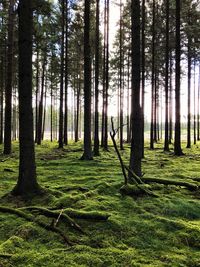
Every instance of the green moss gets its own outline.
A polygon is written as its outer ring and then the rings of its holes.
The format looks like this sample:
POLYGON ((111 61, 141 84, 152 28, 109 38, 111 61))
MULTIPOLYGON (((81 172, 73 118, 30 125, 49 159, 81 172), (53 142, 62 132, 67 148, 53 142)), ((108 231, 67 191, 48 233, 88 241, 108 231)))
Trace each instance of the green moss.
MULTIPOLYGON (((111 266, 148 266, 157 267, 168 266, 200 266, 200 221, 199 192, 191 192, 178 186, 151 185, 151 190, 160 196, 156 198, 148 196, 135 197, 121 195, 119 190, 123 183, 123 179, 117 157, 112 147, 108 153, 101 151, 101 156, 89 162, 79 160, 82 154, 82 143, 71 143, 63 150, 57 149, 57 143, 43 142, 42 146, 36 146, 37 169, 38 179, 42 187, 46 188, 45 194, 26 200, 8 195, 0 199, 0 204, 8 207, 38 206, 61 209, 62 207, 71 212, 80 210, 81 214, 88 213, 92 215, 105 214, 111 215, 107 221, 92 221, 80 219, 75 219, 85 232, 81 234, 60 222, 59 226, 75 244, 73 247, 67 247, 59 236, 39 227, 33 222, 29 223, 21 218, 4 213, 0 213, 0 253, 13 254, 8 258, 0 258, 0 266, 30 267, 41 266, 55 267, 64 266, 100 266, 104 267, 111 266)), ((182 157, 175 157, 171 154, 163 152, 162 145, 158 144, 155 151, 145 150, 145 158, 143 162, 143 171, 147 177, 174 179, 192 182, 192 178, 199 177, 199 164, 200 156, 197 148, 183 150, 187 154, 182 157)), ((18 166, 18 143, 15 141, 11 157, 0 156, 0 160, 4 160, 0 163, 0 196, 3 196, 13 188, 17 180, 18 166), (9 168, 12 172, 4 171, 9 168)), ((122 155, 128 165, 129 153, 129 148, 126 144, 122 155)), ((44 215, 39 218, 49 224, 52 220, 45 220, 44 215)), ((195 183, 200 184, 197 179, 195 183)), ((40 216, 35 212, 35 216, 40 216)))

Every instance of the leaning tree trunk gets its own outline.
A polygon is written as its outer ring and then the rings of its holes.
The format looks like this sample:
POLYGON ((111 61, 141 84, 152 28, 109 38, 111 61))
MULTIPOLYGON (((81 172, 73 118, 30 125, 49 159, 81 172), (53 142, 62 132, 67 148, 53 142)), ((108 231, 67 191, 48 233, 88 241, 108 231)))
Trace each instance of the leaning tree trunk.
POLYGON ((32 9, 32 0, 19 0, 19 6, 18 10, 19 14, 19 143, 20 147, 19 170, 19 175, 17 184, 13 191, 13 194, 22 195, 39 192, 39 187, 36 178, 35 151, 34 148, 33 121, 32 96, 32 26, 33 22, 32 9))

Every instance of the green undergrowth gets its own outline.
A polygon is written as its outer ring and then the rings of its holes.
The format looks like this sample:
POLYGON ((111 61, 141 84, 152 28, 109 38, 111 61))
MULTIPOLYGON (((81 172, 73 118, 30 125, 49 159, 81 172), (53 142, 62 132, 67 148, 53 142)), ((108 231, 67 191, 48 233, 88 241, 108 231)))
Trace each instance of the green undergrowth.
MULTIPOLYGON (((110 214, 108 221, 93 221, 82 219, 74 219, 83 229, 84 233, 79 232, 62 222, 58 226, 75 245, 70 247, 66 245, 60 236, 24 219, 8 213, 0 213, 0 266, 6 267, 17 266, 23 267, 36 266, 100 266, 104 267, 111 266, 173 266, 200 266, 200 196, 199 191, 190 191, 184 187, 174 186, 155 185, 151 187, 158 197, 156 198, 148 196, 137 197, 131 196, 122 196, 119 191, 124 182, 117 157, 111 145, 109 152, 101 151, 101 155, 92 161, 84 161, 80 160, 82 153, 82 143, 71 143, 62 150, 58 150, 56 143, 43 142, 42 146, 36 148, 38 182, 45 190, 45 194, 25 200, 19 197, 14 197, 8 194, 16 184, 18 172, 18 143, 13 143, 13 153, 9 156, 0 155, 0 206, 6 206, 14 208, 20 208, 26 206, 40 206, 59 211, 63 208, 69 211, 79 211, 92 214, 110 214)), ((161 144, 157 144, 154 152, 146 148, 143 163, 144 177, 180 180, 200 185, 199 181, 200 155, 198 145, 190 149, 184 149, 185 155, 181 157, 176 157, 171 153, 164 153, 161 144)), ((130 146, 126 145, 122 155, 124 162, 128 164, 130 146)), ((47 224, 51 223, 52 219, 48 219, 42 215, 35 213, 36 217, 47 224)))

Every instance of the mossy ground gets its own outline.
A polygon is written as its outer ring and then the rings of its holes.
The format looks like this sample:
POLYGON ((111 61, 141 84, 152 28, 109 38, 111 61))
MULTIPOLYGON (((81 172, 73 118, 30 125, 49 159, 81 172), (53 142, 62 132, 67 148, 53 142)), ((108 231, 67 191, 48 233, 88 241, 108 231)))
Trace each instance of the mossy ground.
MULTIPOLYGON (((121 196, 119 190, 123 183, 122 173, 115 153, 112 146, 108 152, 101 151, 101 156, 96 158, 92 161, 85 161, 79 160, 82 154, 81 143, 68 145, 64 150, 58 150, 56 143, 44 142, 41 147, 36 147, 37 167, 38 180, 41 186, 48 189, 48 194, 25 201, 19 197, 3 196, 11 191, 16 183, 18 172, 18 143, 14 143, 12 156, 0 156, 0 205, 15 207, 22 207, 26 205, 39 205, 43 207, 70 208, 83 211, 103 212, 111 215, 107 222, 76 220, 84 230, 86 234, 81 234, 61 223, 60 226, 70 239, 77 244, 72 247, 66 246, 57 234, 49 232, 33 223, 13 215, 5 213, 0 213, 0 266, 7 267, 50 266, 100 266, 104 267, 111 266, 173 266, 200 266, 200 192, 192 192, 180 187, 155 185, 154 189, 159 198, 147 197, 134 198, 130 196, 121 196)), ((151 177, 177 179, 197 183, 192 179, 200 177, 200 152, 197 145, 190 149, 184 149, 185 155, 181 157, 174 157, 172 153, 164 153, 159 143, 153 152, 146 148, 143 170, 146 177, 151 177)), ((129 149, 127 145, 122 154, 124 161, 128 163, 129 149)), ((46 220, 42 215, 40 220, 46 220)))

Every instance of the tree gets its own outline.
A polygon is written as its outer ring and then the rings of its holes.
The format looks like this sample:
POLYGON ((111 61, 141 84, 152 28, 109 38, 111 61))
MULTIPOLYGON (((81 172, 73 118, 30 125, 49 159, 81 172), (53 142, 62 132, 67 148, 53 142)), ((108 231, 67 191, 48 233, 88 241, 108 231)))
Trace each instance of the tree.
POLYGON ((136 175, 140 176, 142 175, 141 170, 141 163, 142 153, 141 149, 142 141, 141 126, 142 128, 141 122, 141 118, 140 95, 140 0, 132 0, 131 12, 132 26, 132 89, 131 110, 132 130, 131 137, 131 147, 130 164, 130 168, 136 175))
POLYGON ((13 193, 17 195, 26 195, 32 193, 36 193, 40 191, 39 186, 37 182, 36 176, 35 153, 34 147, 33 126, 32 94, 32 25, 33 21, 32 6, 32 0, 20 0, 18 9, 19 17, 19 41, 19 84, 19 140, 20 150, 19 169, 19 173, 18 180, 17 184, 13 190, 13 193))
POLYGON ((99 41, 100 43, 99 36, 99 14, 99 0, 97 0, 96 3, 96 41, 95 50, 96 48, 95 55, 95 124, 94 143, 94 156, 98 156, 99 154, 99 112, 98 108, 99 102, 99 41))
POLYGON ((169 151, 169 0, 166 0, 166 38, 165 57, 165 138, 164 147, 164 151, 169 151))
POLYGON ((180 0, 176 0, 176 71, 175 76, 176 74, 175 83, 175 135, 174 150, 174 154, 178 156, 183 155, 183 153, 181 147, 181 133, 180 114, 180 78, 181 72, 180 68, 181 54, 180 34, 180 13, 181 9, 180 4, 180 0))
POLYGON ((61 45, 61 64, 60 81, 60 98, 59 115, 59 148, 63 148, 64 143, 63 142, 63 102, 64 84, 64 45, 65 27, 65 4, 64 0, 62 0, 61 3, 62 16, 61 20, 62 26, 61 45))
POLYGON ((5 97, 5 117, 4 138, 4 154, 10 154, 11 152, 11 131, 12 111, 12 96, 13 76, 13 41, 14 21, 14 1, 10 0, 9 3, 8 27, 8 39, 7 60, 6 78, 5 97))
POLYGON ((84 152, 82 158, 82 159, 86 160, 90 160, 93 159, 92 155, 91 134, 91 59, 90 38, 90 12, 91 4, 90 0, 85 0, 84 22, 84 152))

